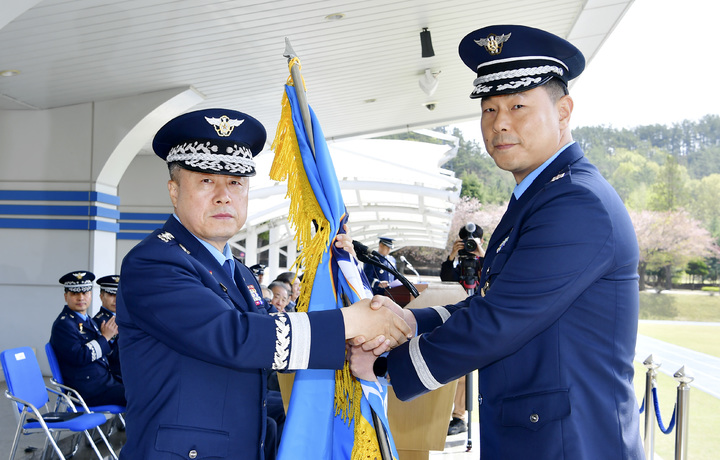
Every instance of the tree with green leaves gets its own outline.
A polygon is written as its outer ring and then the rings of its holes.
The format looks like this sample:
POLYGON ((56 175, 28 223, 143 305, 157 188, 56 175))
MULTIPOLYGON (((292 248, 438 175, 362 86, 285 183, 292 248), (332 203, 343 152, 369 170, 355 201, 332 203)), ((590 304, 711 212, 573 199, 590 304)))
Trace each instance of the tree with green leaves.
POLYGON ((689 179, 686 167, 679 165, 675 157, 668 154, 657 178, 657 182, 652 186, 649 209, 656 211, 675 211, 683 207, 687 201, 687 196, 686 185, 689 179))
POLYGON ((700 280, 700 284, 702 285, 705 277, 709 274, 709 269, 707 265, 703 259, 693 259, 688 262, 685 272, 691 277, 691 283, 694 289, 696 282, 696 280, 699 276, 700 280))

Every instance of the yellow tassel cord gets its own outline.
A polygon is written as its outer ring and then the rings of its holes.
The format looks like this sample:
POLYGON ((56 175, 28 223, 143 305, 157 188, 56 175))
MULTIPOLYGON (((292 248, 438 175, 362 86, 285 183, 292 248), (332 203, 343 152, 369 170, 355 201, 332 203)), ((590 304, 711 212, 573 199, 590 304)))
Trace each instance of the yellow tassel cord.
MULTIPOLYGON (((312 287, 318 266, 329 243, 330 237, 330 226, 321 209, 314 195, 303 166, 292 119, 291 108, 287 95, 283 93, 281 117, 272 146, 275 153, 275 157, 270 173, 270 178, 277 181, 288 180, 286 197, 290 198, 290 206, 288 218, 296 232, 295 240, 301 249, 293 267, 302 267, 304 272, 300 295, 296 307, 297 311, 307 311, 312 287), (313 222, 317 223, 318 227, 316 231, 313 222)), ((292 80, 288 79, 288 84, 292 84, 292 80)))
MULTIPOLYGON (((291 107, 287 95, 283 92, 281 116, 272 146, 275 156, 269 178, 278 181, 288 180, 286 197, 290 198, 290 206, 288 218, 296 233, 295 239, 300 251, 293 267, 302 267, 304 274, 296 310, 305 312, 308 308, 311 291, 320 261, 330 242, 330 226, 315 197, 304 169, 292 118, 291 107)), ((335 408, 335 415, 341 414, 346 423, 355 420, 355 438, 351 459, 355 460, 380 458, 375 431, 361 415, 360 406, 362 395, 361 384, 351 375, 347 361, 342 370, 336 371, 335 408)), ((299 65, 299 60, 295 57, 289 64, 290 69, 294 65, 299 65)), ((287 85, 293 85, 292 77, 288 77, 287 85)))
POLYGON ((341 415, 344 421, 349 424, 354 418, 355 422, 353 448, 351 454, 351 460, 366 460, 375 459, 380 460, 381 456, 375 430, 361 414, 361 408, 362 388, 360 382, 350 373, 348 361, 342 370, 336 370, 335 409, 335 415, 341 415))

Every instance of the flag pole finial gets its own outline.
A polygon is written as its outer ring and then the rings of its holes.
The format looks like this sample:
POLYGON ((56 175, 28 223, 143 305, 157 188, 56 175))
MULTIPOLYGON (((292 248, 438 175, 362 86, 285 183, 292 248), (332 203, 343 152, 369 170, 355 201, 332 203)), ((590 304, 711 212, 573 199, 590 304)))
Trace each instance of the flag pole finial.
MULTIPOLYGON (((315 152, 314 137, 310 113, 302 77, 299 65, 293 65, 290 67, 290 71, 294 84, 295 90, 300 108, 303 123, 309 144, 314 156, 315 152)), ((288 37, 285 37, 285 51, 283 56, 287 58, 289 63, 297 57, 288 37)))

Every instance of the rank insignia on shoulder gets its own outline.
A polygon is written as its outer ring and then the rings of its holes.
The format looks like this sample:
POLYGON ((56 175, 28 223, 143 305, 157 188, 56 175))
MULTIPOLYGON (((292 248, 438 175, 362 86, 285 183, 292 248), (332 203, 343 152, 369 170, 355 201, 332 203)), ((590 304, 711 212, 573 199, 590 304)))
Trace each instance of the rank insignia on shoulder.
POLYGON ((175 238, 174 237, 170 232, 164 232, 157 235, 159 239, 160 239, 164 242, 167 243, 171 240, 175 238))
POLYGON ((185 248, 182 244, 179 244, 179 246, 186 254, 190 254, 190 251, 185 248))
POLYGON ((553 182, 562 178, 567 174, 564 172, 561 173, 552 178, 550 182, 553 182))

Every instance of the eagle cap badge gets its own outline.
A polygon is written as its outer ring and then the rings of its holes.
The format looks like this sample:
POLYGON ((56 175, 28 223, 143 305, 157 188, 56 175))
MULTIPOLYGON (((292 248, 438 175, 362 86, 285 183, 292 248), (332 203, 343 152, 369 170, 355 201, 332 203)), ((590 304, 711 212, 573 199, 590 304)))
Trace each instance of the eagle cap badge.
POLYGON ((475 41, 478 45, 483 47, 492 55, 497 55, 501 53, 502 49, 504 43, 507 42, 512 34, 510 33, 506 34, 498 35, 494 34, 490 34, 487 38, 483 38, 475 41))
POLYGON ((206 121, 214 127, 218 135, 222 137, 228 137, 236 127, 243 123, 245 120, 230 119, 227 115, 223 115, 219 118, 211 117, 205 117, 206 121))

